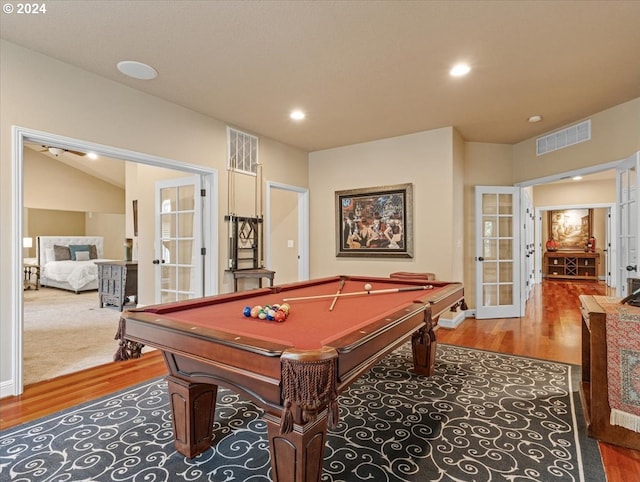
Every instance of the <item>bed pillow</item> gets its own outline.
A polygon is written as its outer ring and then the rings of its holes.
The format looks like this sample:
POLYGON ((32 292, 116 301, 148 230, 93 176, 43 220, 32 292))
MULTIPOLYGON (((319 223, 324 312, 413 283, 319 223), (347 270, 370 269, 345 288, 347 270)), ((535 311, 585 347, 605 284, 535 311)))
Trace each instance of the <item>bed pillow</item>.
POLYGON ((54 260, 57 261, 72 260, 71 256, 70 247, 66 246, 56 245, 55 244, 53 248, 54 252, 54 260))
POLYGON ((93 245, 89 245, 90 260, 91 259, 98 259, 97 249, 96 245, 92 244, 93 245))
POLYGON ((69 259, 73 260, 77 260, 76 255, 76 253, 81 252, 85 252, 89 253, 90 251, 89 245, 70 245, 69 247, 71 258, 69 259))
POLYGON ((75 252, 75 257, 76 261, 86 261, 90 260, 90 252, 88 251, 79 251, 75 252))

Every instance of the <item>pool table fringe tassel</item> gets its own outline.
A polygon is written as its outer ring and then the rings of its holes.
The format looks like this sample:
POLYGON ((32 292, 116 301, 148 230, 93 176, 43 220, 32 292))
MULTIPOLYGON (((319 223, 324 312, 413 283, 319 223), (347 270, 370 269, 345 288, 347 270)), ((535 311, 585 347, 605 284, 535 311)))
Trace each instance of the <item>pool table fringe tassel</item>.
POLYGON ((131 359, 140 358, 143 345, 139 343, 127 340, 126 339, 126 319, 122 316, 119 321, 118 329, 114 338, 115 340, 119 340, 119 345, 114 357, 114 361, 125 361, 131 359))
POLYGON ((280 434, 286 434, 293 430, 294 420, 291 408, 292 403, 302 408, 302 422, 313 422, 317 418, 318 412, 324 402, 326 402, 328 411, 327 420, 327 425, 331 430, 337 426, 339 415, 337 399, 337 383, 336 358, 311 361, 303 361, 292 359, 282 358, 282 394, 284 401, 283 412, 281 418, 280 434))

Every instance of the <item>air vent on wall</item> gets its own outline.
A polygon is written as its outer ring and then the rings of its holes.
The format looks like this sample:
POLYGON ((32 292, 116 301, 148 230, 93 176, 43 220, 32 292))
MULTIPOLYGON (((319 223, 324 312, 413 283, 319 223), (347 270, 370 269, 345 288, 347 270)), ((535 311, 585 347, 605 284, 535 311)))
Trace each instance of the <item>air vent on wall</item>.
POLYGON ((586 141, 591 140, 591 122, 588 120, 569 127, 551 134, 541 137, 536 140, 536 152, 538 156, 557 150, 586 141))

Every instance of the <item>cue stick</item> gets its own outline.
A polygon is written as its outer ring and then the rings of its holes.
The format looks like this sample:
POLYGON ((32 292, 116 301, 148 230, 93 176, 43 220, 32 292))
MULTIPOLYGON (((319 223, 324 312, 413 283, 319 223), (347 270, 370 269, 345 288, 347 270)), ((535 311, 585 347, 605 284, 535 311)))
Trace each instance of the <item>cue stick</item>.
POLYGON ((335 298, 343 297, 361 295, 369 295, 391 293, 396 293, 408 291, 412 291, 433 289, 433 285, 422 285, 424 286, 419 286, 400 288, 385 289, 379 290, 362 291, 350 293, 331 294, 311 296, 301 297, 285 298, 283 301, 287 302, 292 301, 296 301, 337 297, 335 298))
POLYGON ((344 278, 342 278, 340 282, 340 284, 336 294, 329 309, 329 311, 332 311, 345 284, 346 279, 344 278))

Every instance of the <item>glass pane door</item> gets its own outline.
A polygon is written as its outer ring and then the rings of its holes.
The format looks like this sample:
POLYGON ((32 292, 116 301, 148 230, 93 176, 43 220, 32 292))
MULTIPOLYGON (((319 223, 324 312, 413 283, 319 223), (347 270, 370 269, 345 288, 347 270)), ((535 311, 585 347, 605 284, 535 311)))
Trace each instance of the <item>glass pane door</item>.
POLYGON ((640 277, 638 270, 638 225, 637 192, 639 161, 640 155, 635 155, 622 163, 617 169, 617 200, 618 220, 617 224, 618 250, 618 273, 617 296, 624 297, 628 295, 627 288, 628 278, 636 278, 640 277))
POLYGON ((157 214, 158 218, 157 255, 155 262, 159 265, 157 272, 159 277, 157 299, 161 303, 183 300, 203 296, 203 267, 201 249, 202 245, 200 189, 199 176, 190 178, 162 181, 157 185, 157 214))
POLYGON ((476 187, 476 318, 519 317, 520 297, 520 259, 517 255, 519 251, 519 192, 517 188, 503 187, 476 187))

